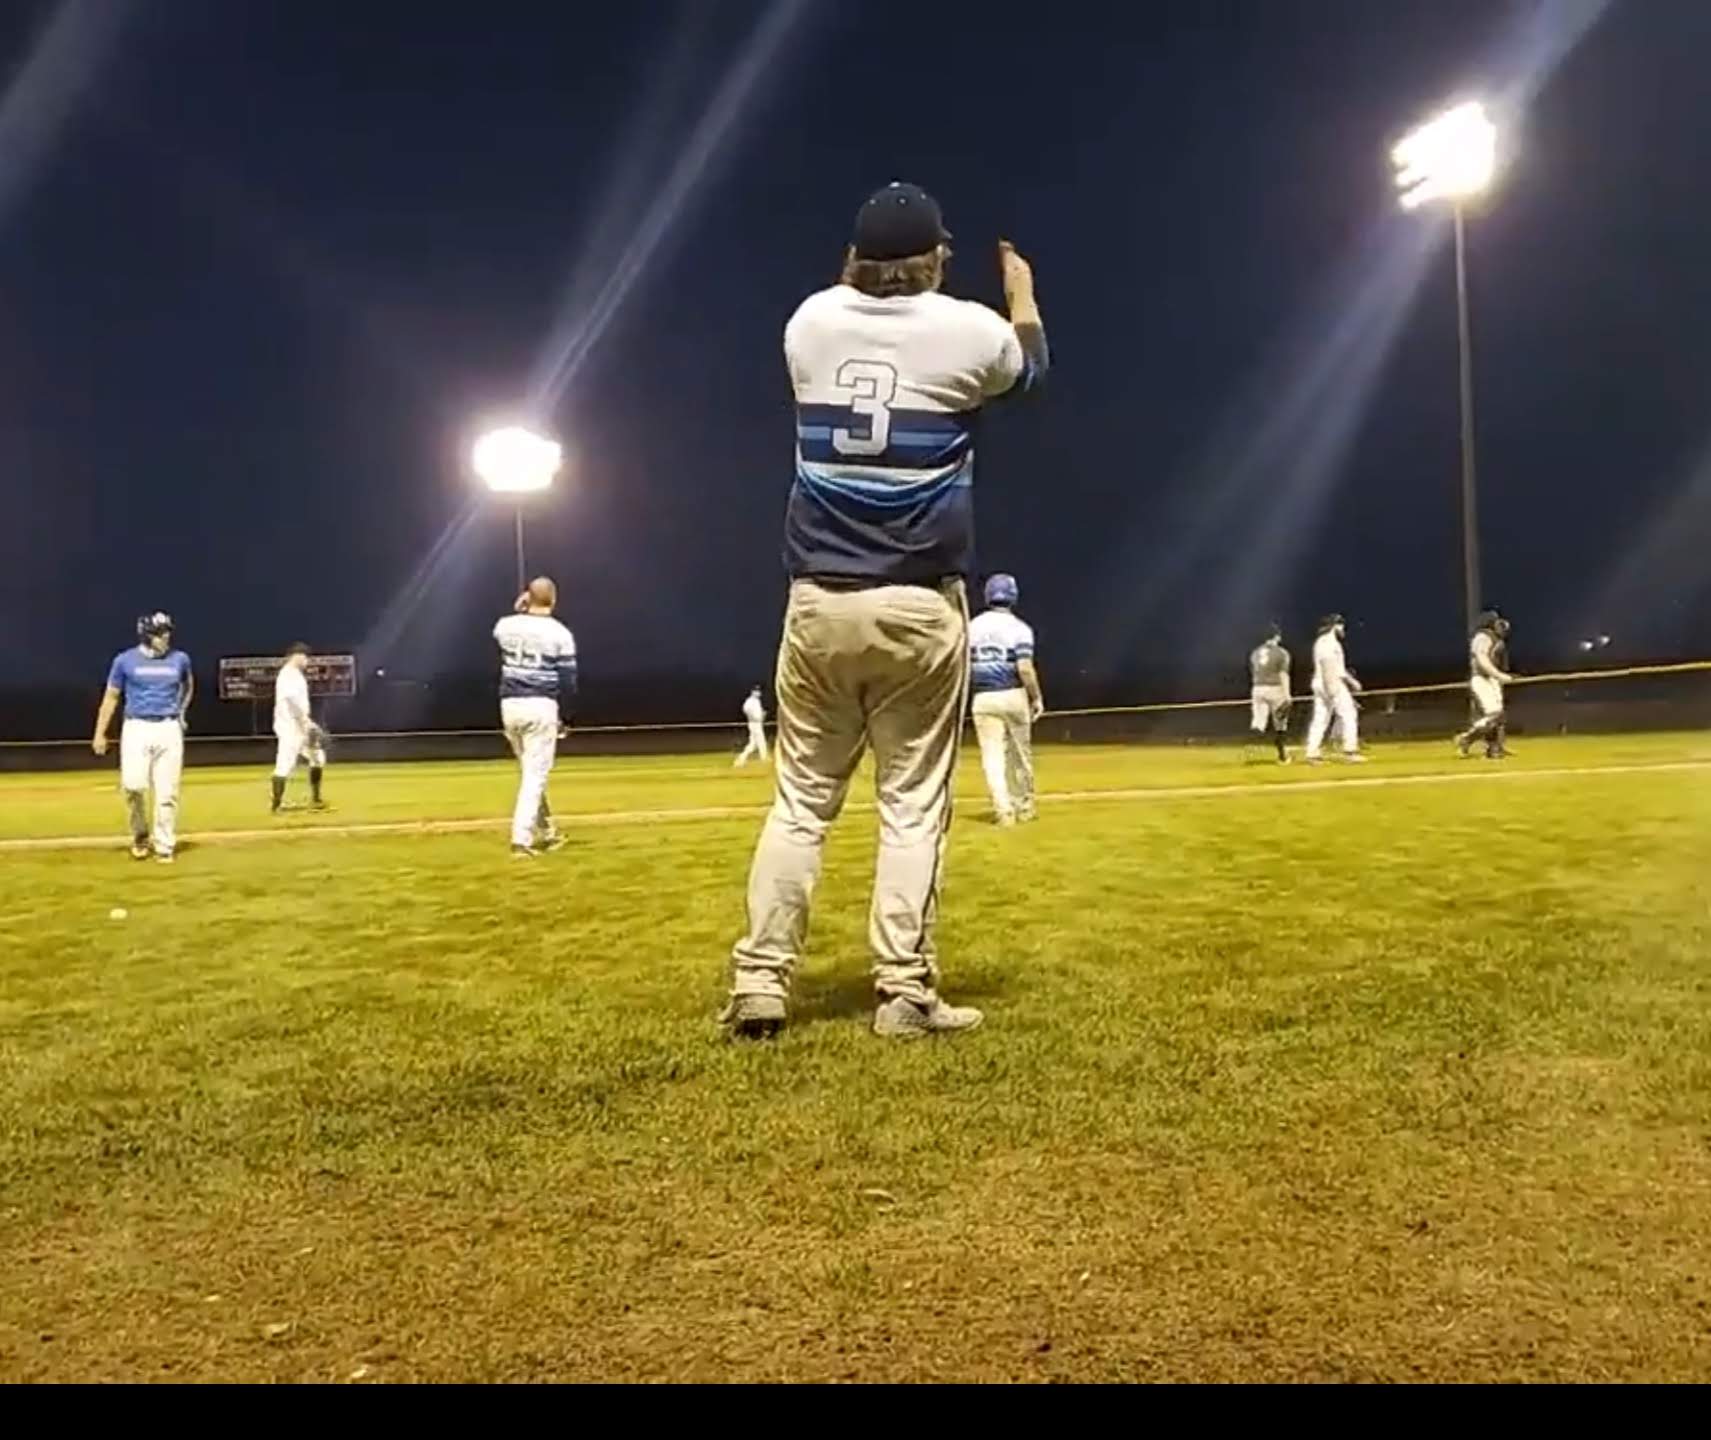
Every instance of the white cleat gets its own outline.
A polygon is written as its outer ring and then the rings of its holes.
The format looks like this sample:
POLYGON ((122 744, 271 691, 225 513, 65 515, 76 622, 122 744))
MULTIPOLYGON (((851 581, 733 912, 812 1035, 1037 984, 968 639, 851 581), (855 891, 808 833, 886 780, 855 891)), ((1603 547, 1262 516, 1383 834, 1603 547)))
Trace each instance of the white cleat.
POLYGON ((978 1008, 950 1006, 937 997, 925 1005, 898 996, 882 1003, 874 1014, 873 1033, 881 1038, 912 1040, 939 1034, 954 1034, 979 1028, 985 1017, 978 1008))
POLYGON ((527 845, 521 845, 513 843, 510 848, 510 855, 513 860, 531 860, 537 858, 538 853, 535 848, 527 845))
POLYGON ((154 857, 157 864, 166 865, 171 865, 175 863, 175 857, 173 851, 160 851, 154 857))
POLYGON ((1358 764, 1368 763, 1368 758, 1364 753, 1356 752, 1344 754, 1345 763, 1358 764))
POLYGON ((534 848, 537 853, 553 853, 563 848, 568 843, 562 835, 555 831, 549 833, 537 840, 534 848))
POLYGON ((150 859, 153 853, 149 843, 145 840, 133 841, 130 850, 130 857, 136 861, 146 861, 150 859))

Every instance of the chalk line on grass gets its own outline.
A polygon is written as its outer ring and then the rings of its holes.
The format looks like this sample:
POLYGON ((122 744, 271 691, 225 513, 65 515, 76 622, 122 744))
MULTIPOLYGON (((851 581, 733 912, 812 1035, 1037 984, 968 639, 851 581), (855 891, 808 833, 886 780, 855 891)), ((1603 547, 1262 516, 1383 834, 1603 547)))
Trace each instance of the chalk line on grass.
MULTIPOLYGON (((1144 787, 1044 792, 1036 798, 1048 805, 1100 802, 1162 801, 1233 796, 1268 796, 1395 787, 1711 770, 1711 759, 1531 769, 1495 769, 1481 764, 1477 769, 1389 776, 1365 774, 1313 780, 1279 780, 1274 782, 1144 787)), ((506 817, 310 825, 186 832, 190 844, 238 843, 278 839, 454 834, 505 830, 511 822, 506 817)), ((769 807, 746 804, 555 814, 561 828, 590 827, 757 818, 769 807)), ((68 850, 123 848, 127 839, 104 834, 0 839, 0 854, 68 850)), ((873 801, 855 801, 846 806, 846 811, 872 812, 873 801)))

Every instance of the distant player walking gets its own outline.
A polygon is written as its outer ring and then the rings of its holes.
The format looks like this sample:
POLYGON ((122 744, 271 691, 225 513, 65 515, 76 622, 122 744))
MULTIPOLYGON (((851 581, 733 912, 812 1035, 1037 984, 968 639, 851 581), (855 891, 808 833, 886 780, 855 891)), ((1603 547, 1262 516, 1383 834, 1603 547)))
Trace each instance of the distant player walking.
POLYGON ((737 1036, 767 1037, 784 1024, 793 972, 801 957, 826 832, 840 812, 864 749, 873 748, 880 837, 869 929, 878 1002, 873 1029, 881 1036, 907 1038, 973 1028, 983 1016, 942 1002, 932 936, 969 673, 965 580, 973 562, 973 424, 983 401, 1030 386, 1046 367, 1047 353, 1029 265, 1005 242, 998 249, 1010 318, 939 293, 950 251, 938 204, 918 187, 893 183, 861 206, 841 283, 807 298, 786 327, 784 349, 797 407, 797 469, 787 508, 784 551, 791 585, 777 670, 776 796, 755 854, 748 887, 748 930, 734 950, 733 997, 722 1018, 737 1036))
POLYGON ((1486 743, 1486 759, 1504 759, 1509 755, 1506 745, 1506 713, 1504 687, 1514 678, 1507 671, 1507 640, 1511 624, 1494 609, 1482 614, 1470 642, 1470 690, 1476 717, 1470 728, 1457 736, 1457 746, 1462 757, 1468 756, 1474 743, 1483 738, 1486 743))
POLYGON ((308 646, 300 642, 289 647, 284 663, 276 676, 273 727, 276 738, 276 762, 271 779, 271 813, 280 813, 287 783, 300 759, 307 763, 311 795, 311 809, 326 809, 321 790, 326 759, 324 733, 312 716, 307 671, 309 656, 308 646))
POLYGON ((1347 665, 1343 642, 1346 632, 1346 622, 1341 614, 1332 614, 1322 619, 1313 650, 1314 669, 1312 682, 1313 710, 1306 746, 1306 758, 1310 764, 1320 762, 1325 738, 1334 721, 1340 731, 1345 760, 1359 763, 1365 760, 1359 749, 1359 713, 1354 697, 1363 687, 1347 665))
POLYGON ((553 580, 542 576, 532 581, 515 603, 514 612, 499 619, 492 633, 501 653, 500 706, 503 730, 521 768, 511 834, 511 853, 524 860, 560 846, 547 795, 548 778, 554 766, 561 725, 561 703, 574 697, 577 686, 576 646, 571 632, 553 616, 558 596, 553 580))
POLYGON ((133 859, 173 863, 176 846, 176 819, 183 763, 185 716, 195 693, 191 658, 171 646, 173 622, 165 612, 153 612, 137 620, 138 645, 120 653, 112 662, 95 724, 91 750, 98 756, 107 754, 112 717, 122 702, 124 715, 120 739, 121 784, 128 810, 133 859), (149 790, 153 792, 152 830, 147 804, 149 790))
POLYGON ((1273 625, 1260 645, 1249 654, 1251 685, 1251 731, 1258 736, 1269 736, 1275 744, 1278 762, 1283 764, 1291 763, 1286 744, 1289 719, 1292 706, 1291 681, 1292 658, 1281 642, 1281 627, 1273 625))
POLYGON ((1014 611, 1020 592, 1014 576, 1001 573, 989 577, 983 594, 988 608, 970 623, 972 716, 981 755, 984 775, 998 824, 1007 827, 1036 817, 1030 726, 1045 710, 1036 666, 1034 632, 1014 611))
POLYGON ((733 764, 737 767, 744 766, 752 758, 757 758, 764 765, 769 757, 765 732, 765 710, 760 686, 754 686, 744 702, 742 708, 747 728, 748 742, 733 764))

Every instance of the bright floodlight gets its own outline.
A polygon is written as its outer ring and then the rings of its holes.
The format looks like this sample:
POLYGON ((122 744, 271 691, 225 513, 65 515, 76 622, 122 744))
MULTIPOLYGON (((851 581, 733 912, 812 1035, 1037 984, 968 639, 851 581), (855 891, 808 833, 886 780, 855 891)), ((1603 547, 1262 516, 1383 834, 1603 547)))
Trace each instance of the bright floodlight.
POLYGON ((512 426, 489 431, 476 441, 472 455, 473 469, 491 491, 515 493, 541 491, 550 487, 562 464, 562 446, 523 427, 512 426))
POLYGON ((1440 199, 1459 201, 1481 193, 1489 186, 1496 170, 1496 129, 1481 103, 1474 101, 1456 106, 1406 136, 1391 152, 1402 206, 1410 210, 1440 199))

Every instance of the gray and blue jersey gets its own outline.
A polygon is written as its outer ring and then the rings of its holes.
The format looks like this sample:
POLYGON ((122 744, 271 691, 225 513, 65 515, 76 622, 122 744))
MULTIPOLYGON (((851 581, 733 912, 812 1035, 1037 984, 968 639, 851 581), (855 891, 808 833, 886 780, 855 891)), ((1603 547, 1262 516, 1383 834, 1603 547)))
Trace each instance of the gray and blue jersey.
POLYGON ((577 687, 577 661, 574 637, 564 625, 549 615, 512 614, 500 618, 492 633, 501 653, 500 699, 545 698, 560 701, 573 697, 577 687))
POLYGON ((149 721, 177 719, 182 714, 185 693, 191 681, 192 667, 187 653, 174 649, 157 656, 140 646, 134 646, 116 656, 109 670, 107 686, 122 695, 125 718, 149 721))
POLYGON ((1033 630, 1010 610, 995 607, 976 616, 970 624, 969 634, 972 690, 977 694, 1022 688, 1020 661, 1034 659, 1035 643, 1033 630))

